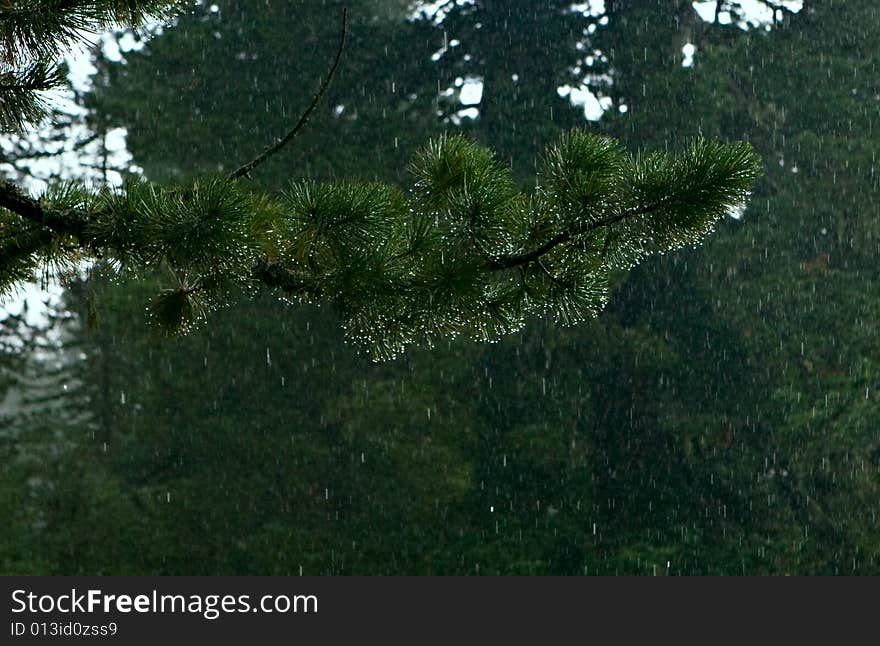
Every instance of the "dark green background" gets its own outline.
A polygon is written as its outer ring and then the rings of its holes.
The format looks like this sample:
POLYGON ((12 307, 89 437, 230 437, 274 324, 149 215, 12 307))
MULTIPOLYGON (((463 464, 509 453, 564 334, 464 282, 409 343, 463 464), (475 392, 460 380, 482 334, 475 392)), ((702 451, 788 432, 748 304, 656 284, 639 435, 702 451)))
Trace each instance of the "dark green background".
MULTIPOLYGON (((407 19, 406 1, 350 0, 351 32, 343 67, 307 130, 255 177, 262 188, 278 188, 294 177, 406 179, 406 161, 414 149, 445 129, 461 129, 509 159, 524 186, 533 181, 536 154, 562 131, 576 125, 622 138, 632 150, 676 149, 695 136, 750 141, 765 159, 765 173, 742 220, 726 220, 704 246, 649 261, 616 280, 612 303, 597 320, 569 329, 538 320, 496 346, 454 341, 377 366, 345 343, 333 310, 289 306, 268 295, 224 309, 189 337, 169 342, 149 334, 143 320, 151 285, 110 283, 97 274, 66 294, 77 319, 64 323, 66 362, 56 370, 14 347, 5 348, 2 375, 24 375, 43 384, 29 414, 7 414, 0 425, 0 515, 8 520, 0 537, 0 572, 39 574, 880 574, 880 366, 878 362, 878 155, 880 116, 880 14, 873 0, 813 1, 768 29, 702 23, 688 1, 606 0, 606 21, 570 13, 568 0, 485 0, 457 9, 441 25, 407 19), (596 89, 615 102, 601 122, 589 123, 555 91, 591 73, 596 89), (473 75, 486 81, 479 119, 450 124, 456 97, 438 99, 437 91, 473 75), (578 41, 602 53, 591 68, 579 61, 578 41), (698 46, 693 68, 681 66, 686 41, 698 46), (436 63, 430 56, 452 40, 460 41, 436 63)), ((233 169, 295 121, 333 57, 342 1, 227 1, 215 12, 198 6, 122 65, 102 61, 90 105, 96 126, 125 126, 133 156, 149 178, 168 182, 233 169)), ((10 319, 3 330, 10 337, 37 337, 10 319)))

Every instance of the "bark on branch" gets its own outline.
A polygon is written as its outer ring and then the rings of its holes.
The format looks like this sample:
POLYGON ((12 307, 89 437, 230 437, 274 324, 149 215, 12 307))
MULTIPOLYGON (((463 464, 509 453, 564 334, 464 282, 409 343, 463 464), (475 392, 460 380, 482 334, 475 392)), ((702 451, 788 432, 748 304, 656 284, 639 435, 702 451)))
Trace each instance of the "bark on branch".
POLYGON ((294 127, 282 138, 262 152, 259 156, 235 170, 227 177, 230 181, 242 177, 246 177, 256 168, 294 139, 306 124, 329 86, 338 67, 345 47, 347 32, 347 10, 343 7, 342 14, 342 22, 340 40, 334 61, 327 75, 319 87, 311 102, 294 127))

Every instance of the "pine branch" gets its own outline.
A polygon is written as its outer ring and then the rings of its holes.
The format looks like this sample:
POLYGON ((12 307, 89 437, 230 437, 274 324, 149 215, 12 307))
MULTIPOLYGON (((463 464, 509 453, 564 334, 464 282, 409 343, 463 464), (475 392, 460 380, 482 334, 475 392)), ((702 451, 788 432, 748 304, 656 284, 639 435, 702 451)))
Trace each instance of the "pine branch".
POLYGON ((0 74, 0 130, 22 130, 28 122, 35 122, 43 117, 48 107, 40 93, 61 86, 65 79, 62 67, 39 61, 0 74))
POLYGON ((584 226, 577 229, 562 231, 538 247, 528 252, 512 256, 497 258, 489 261, 485 266, 491 270, 503 270, 518 267, 538 260, 558 247, 570 241, 576 236, 585 234, 600 228, 610 226, 628 217, 650 213, 660 205, 653 206, 624 212, 584 226))
MULTIPOLYGON (((614 155, 589 157, 579 160, 576 155, 554 152, 557 158, 552 160, 556 165, 562 164, 562 175, 574 175, 574 179, 564 179, 565 190, 557 194, 564 202, 578 204, 582 209, 580 221, 555 235, 531 251, 505 257, 491 259, 487 265, 492 270, 503 270, 536 261, 561 245, 601 228, 641 221, 647 228, 641 235, 657 240, 661 247, 669 248, 667 238, 672 234, 673 246, 706 234, 709 226, 745 198, 748 189, 757 178, 757 163, 751 148, 743 145, 723 146, 713 143, 697 142, 676 161, 655 155, 628 168, 620 166, 614 155), (572 173, 570 168, 585 165, 589 168, 588 181, 584 181, 584 171, 572 173), (628 177, 642 178, 642 185, 632 186, 628 177), (595 214, 595 204, 604 205, 599 218, 595 214), (618 197, 608 202, 609 189, 611 194, 618 193, 618 197), (646 222, 643 216, 658 216, 646 222), (614 183, 622 184, 620 188, 612 188, 614 183)), ((607 142, 601 142, 598 153, 608 153, 607 142)), ((603 248, 603 255, 607 255, 609 242, 607 236, 603 248)), ((571 139, 563 141, 563 147, 572 145, 571 139)))
MULTIPOLYGON (((121 188, 89 192, 74 184, 59 186, 36 201, 8 182, 0 182, 0 206, 54 235, 58 255, 70 254, 70 262, 86 253, 135 272, 158 272, 172 277, 174 285, 163 291, 151 305, 152 319, 172 333, 184 333, 237 290, 251 291, 257 285, 279 290, 300 301, 330 300, 339 308, 349 337, 368 345, 377 357, 391 358, 409 343, 465 332, 489 339, 522 327, 528 315, 550 313, 566 324, 596 315, 607 301, 607 281, 611 267, 631 265, 649 253, 668 250, 700 240, 731 207, 742 204, 758 173, 758 160, 749 146, 699 142, 677 158, 663 153, 632 159, 613 141, 574 131, 548 153, 546 169, 534 195, 525 195, 514 185, 510 168, 499 164, 491 152, 461 137, 446 137, 420 151, 411 167, 415 189, 406 192, 385 184, 298 182, 279 196, 257 195, 224 178, 202 179, 185 188, 169 189, 141 180, 130 180, 121 188), (614 228, 603 236, 590 235, 598 230, 614 228)), ((8 284, 34 263, 25 256, 0 272, 0 284, 8 284)))
POLYGON ((81 220, 70 218, 59 212, 45 207, 38 201, 28 196, 13 184, 4 180, 0 180, 0 206, 32 222, 52 230, 57 234, 71 236, 82 242, 86 241, 85 228, 81 220))
POLYGON ((228 179, 233 180, 243 177, 248 177, 253 170, 266 161, 294 139, 306 124, 328 88, 340 63, 345 46, 347 34, 347 9, 343 7, 342 11, 340 40, 332 66, 313 97, 311 102, 292 129, 282 138, 262 152, 259 156, 229 174, 228 179))
POLYGON ((535 249, 525 253, 507 257, 502 257, 491 260, 486 265, 489 270, 502 270, 516 267, 540 260, 540 258, 562 245, 570 241, 576 237, 590 233, 600 228, 609 227, 628 218, 654 213, 668 206, 670 201, 666 201, 629 209, 603 219, 569 230, 563 231, 535 249))
POLYGON ((277 263, 261 260, 254 267, 252 271, 253 278, 267 287, 280 290, 290 295, 297 295, 319 297, 323 295, 318 287, 314 283, 297 276, 277 263))
POLYGON ((26 0, 13 0, 0 5, 0 47, 3 59, 10 64, 55 59, 74 42, 82 41, 86 35, 111 27, 137 28, 149 20, 170 17, 182 3, 178 0, 26 0))

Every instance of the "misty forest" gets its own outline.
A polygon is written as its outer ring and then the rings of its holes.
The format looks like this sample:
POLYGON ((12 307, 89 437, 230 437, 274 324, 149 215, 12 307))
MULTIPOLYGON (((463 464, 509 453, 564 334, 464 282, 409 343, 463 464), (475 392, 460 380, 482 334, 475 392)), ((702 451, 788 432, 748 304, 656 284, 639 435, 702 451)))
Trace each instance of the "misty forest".
POLYGON ((880 262, 880 68, 880 8, 874 0, 102 0, 0 0, 0 574, 101 575, 692 575, 880 575, 880 262))

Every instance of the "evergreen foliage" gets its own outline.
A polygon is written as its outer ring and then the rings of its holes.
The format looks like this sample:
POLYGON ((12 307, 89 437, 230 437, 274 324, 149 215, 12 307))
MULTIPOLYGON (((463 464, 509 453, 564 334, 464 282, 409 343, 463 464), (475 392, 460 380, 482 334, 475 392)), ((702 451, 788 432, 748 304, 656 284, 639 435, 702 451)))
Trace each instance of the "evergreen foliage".
POLYGON ((42 60, 37 60, 12 69, 0 70, 0 91, 3 97, 0 107, 0 124, 5 128, 23 129, 27 123, 36 121, 42 118, 48 107, 40 93, 61 86, 64 79, 64 67, 55 66, 42 60))
MULTIPOLYGON (((729 210, 741 207, 758 174, 758 159, 747 145, 698 142, 677 157, 659 153, 633 158, 605 138, 574 131, 548 152, 542 178, 533 192, 521 192, 509 168, 497 161, 492 152, 460 137, 442 137, 419 152, 409 169, 415 181, 408 193, 384 184, 353 182, 316 183, 296 181, 280 196, 251 192, 240 180, 296 135, 327 88, 339 62, 346 31, 343 13, 343 39, 329 74, 293 131, 268 150, 224 179, 210 178, 171 188, 140 180, 127 181, 121 188, 92 191, 72 183, 56 186, 35 200, 7 181, 0 186, 4 263, 0 286, 7 291, 34 269, 50 263, 69 268, 86 259, 99 259, 131 277, 159 271, 174 279, 149 307, 153 320, 170 333, 184 332, 232 294, 268 284, 293 300, 334 302, 350 336, 380 358, 393 357, 410 343, 464 334, 491 340, 522 327, 528 315, 550 313, 564 323, 574 323, 596 314, 606 303, 609 271, 631 266, 647 255, 697 243, 729 210)), ((14 4, 5 10, 1 36, 8 64, 20 70, 3 97, 7 124, 21 125, 40 111, 36 93, 57 81, 49 63, 81 31, 112 24, 134 25, 171 7, 157 2, 93 2, 57 3, 48 0, 37 7, 14 4)))
POLYGON ((68 47, 76 43, 81 42, 89 35, 110 27, 139 27, 148 20, 171 16, 180 3, 167 0, 6 0, 0 3, 0 130, 19 129, 38 120, 45 114, 47 107, 41 93, 61 85, 64 80, 64 67, 58 64, 58 60, 68 47))
POLYGON ((5 235, 21 256, 3 277, 5 287, 18 282, 34 256, 72 265, 86 257, 100 258, 130 277, 161 270, 175 277, 175 282, 151 307, 155 320, 178 332, 200 321, 211 304, 222 303, 233 290, 250 290, 262 284, 277 288, 289 299, 308 301, 327 300, 337 305, 350 336, 380 357, 391 357, 408 344, 463 333, 490 340, 521 327, 529 314, 549 313, 569 325, 596 314, 606 303, 608 275, 615 267, 630 267, 647 255, 698 243, 728 211, 741 206, 758 174, 758 160, 748 145, 698 142, 676 157, 659 153, 633 158, 608 139, 574 131, 548 152, 542 180, 530 195, 517 189, 509 169, 498 162, 490 151, 461 137, 443 137, 418 153, 410 168, 415 182, 408 194, 384 184, 294 182, 279 196, 249 192, 239 182, 214 177, 171 190, 140 179, 94 193, 72 183, 53 188, 34 202, 7 183, 0 203, 9 210, 4 219, 5 235), (49 228, 54 236, 29 234, 37 223, 49 228))
MULTIPOLYGON (((690 1, 605 1, 609 20, 583 51, 601 50, 614 72, 613 97, 628 113, 607 113, 595 127, 634 148, 665 149, 669 142, 698 136, 751 141, 769 163, 743 220, 727 219, 699 251, 682 248, 612 277, 611 301, 601 317, 567 329, 542 320, 498 344, 472 344, 463 338, 374 366, 338 342, 331 308, 287 307, 271 298, 250 299, 214 314, 210 325, 172 342, 152 338, 142 330, 143 304, 165 287, 155 277, 121 284, 97 276, 67 294, 84 321, 99 304, 101 325, 77 331, 86 358, 75 374, 86 390, 91 424, 75 433, 79 450, 54 464, 14 465, 0 475, 2 514, 11 520, 0 544, 4 572, 74 574, 489 574, 876 574, 880 569, 877 319, 876 202, 877 67, 872 62, 880 25, 874 0, 805 4, 805 10, 767 32, 699 21, 690 1), (693 68, 681 67, 683 42, 698 46, 693 68), (31 488, 29 476, 43 476, 47 484, 31 488)), ((222 0, 218 16, 205 5, 122 64, 102 67, 96 121, 128 126, 130 149, 153 181, 230 171, 228 149, 256 151, 296 117, 284 113, 281 86, 307 88, 326 69, 337 26, 322 21, 333 2, 222 0), (157 66, 167 83, 155 84, 157 66)), ((352 47, 326 101, 346 111, 320 110, 279 164, 265 165, 254 179, 262 187, 285 189, 291 176, 400 179, 401 155, 431 130, 437 81, 430 57, 443 41, 441 23, 429 38, 409 21, 389 26, 352 11, 352 47)), ((564 103, 542 83, 552 70, 530 75, 527 56, 504 62, 510 33, 524 43, 557 43, 569 15, 539 23, 533 15, 552 0, 529 2, 530 12, 503 11, 514 3, 479 0, 451 8, 460 15, 462 46, 448 50, 464 63, 491 57, 521 80, 484 96, 517 96, 515 120, 463 119, 460 129, 492 146, 503 128, 520 182, 540 145, 527 119, 544 122, 550 111, 529 107, 564 103), (483 7, 501 9, 491 31, 467 14, 483 7)), ((549 131, 568 127, 556 109, 549 131)), ((564 76, 575 61, 563 60, 552 71, 564 76)))

